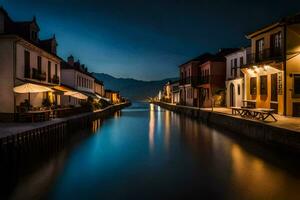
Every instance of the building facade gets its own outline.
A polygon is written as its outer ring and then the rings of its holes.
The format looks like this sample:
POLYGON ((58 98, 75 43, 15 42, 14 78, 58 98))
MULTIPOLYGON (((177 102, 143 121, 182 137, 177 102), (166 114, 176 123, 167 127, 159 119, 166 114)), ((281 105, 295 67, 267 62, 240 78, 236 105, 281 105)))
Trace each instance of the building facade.
POLYGON ((117 91, 115 91, 107 89, 105 91, 105 97, 108 99, 110 99, 110 101, 112 104, 116 104, 121 102, 121 100, 120 93, 117 91))
POLYGON ((227 107, 241 107, 243 106, 244 94, 244 76, 241 69, 247 62, 247 55, 251 52, 251 48, 249 47, 247 48, 242 48, 226 56, 226 103, 227 107))
POLYGON ((171 92, 171 103, 174 104, 179 104, 180 102, 180 98, 179 85, 179 81, 175 81, 170 84, 171 92))
POLYGON ((100 97, 105 97, 105 91, 103 82, 99 80, 96 78, 95 77, 94 84, 94 91, 96 94, 102 96, 100 97))
POLYGON ((14 87, 29 83, 50 87, 49 88, 60 84, 61 78, 61 67, 60 65, 61 59, 57 56, 56 51, 57 44, 55 36, 49 39, 43 40, 39 39, 39 33, 40 29, 35 18, 30 21, 17 22, 12 20, 4 9, 0 8, 0 73, 1 84, 0 87, 0 118, 6 119, 10 121, 14 119, 15 113, 19 113, 20 105, 27 100, 30 100, 29 104, 33 107, 41 107, 45 99, 47 99, 52 103, 59 105, 60 103, 60 96, 50 92, 46 93, 18 94, 13 92, 14 87))
POLYGON ((224 106, 225 102, 225 96, 224 92, 225 88, 226 70, 226 60, 225 56, 237 50, 238 49, 232 48, 227 48, 223 49, 219 49, 218 53, 206 55, 201 61, 198 66, 198 72, 199 76, 196 80, 196 87, 198 91, 197 103, 198 107, 203 107, 203 108, 224 106))
POLYGON ((206 53, 193 59, 188 61, 185 63, 179 66, 179 77, 180 75, 179 84, 180 105, 194 106, 199 107, 199 92, 198 88, 196 88, 197 81, 199 80, 200 73, 198 67, 199 69, 199 64, 201 64, 202 60, 207 58, 208 57, 212 55, 208 53, 206 53))
MULTIPOLYGON (((62 84, 80 92, 87 96, 91 97, 92 98, 97 98, 94 94, 94 81, 95 79, 85 66, 85 65, 81 64, 80 61, 74 61, 74 57, 72 55, 68 57, 67 62, 63 61, 62 61, 61 65, 62 69, 61 72, 62 80, 62 84)), ((71 96, 63 96, 62 99, 62 104, 65 105, 79 105, 81 100, 73 97, 71 96)))
POLYGON ((292 116, 300 116, 300 52, 300 15, 289 17, 287 17, 275 23, 265 27, 247 35, 247 37, 251 42, 251 54, 248 55, 248 62, 243 69, 243 72, 245 76, 245 98, 252 107, 274 109, 279 113, 277 114, 292 116))

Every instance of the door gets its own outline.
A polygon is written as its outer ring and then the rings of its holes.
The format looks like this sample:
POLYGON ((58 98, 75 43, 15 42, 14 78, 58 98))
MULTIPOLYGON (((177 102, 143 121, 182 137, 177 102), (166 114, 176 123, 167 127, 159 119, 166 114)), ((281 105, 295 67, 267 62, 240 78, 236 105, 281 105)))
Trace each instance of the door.
POLYGON ((230 85, 230 105, 231 107, 235 107, 235 93, 234 88, 235 90, 234 85, 232 82, 230 85))

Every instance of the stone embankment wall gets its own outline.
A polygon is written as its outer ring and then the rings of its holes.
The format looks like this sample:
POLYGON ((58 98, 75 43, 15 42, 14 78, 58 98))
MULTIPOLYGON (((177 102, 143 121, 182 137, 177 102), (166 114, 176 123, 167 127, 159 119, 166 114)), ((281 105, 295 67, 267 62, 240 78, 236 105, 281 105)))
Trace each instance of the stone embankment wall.
POLYGON ((197 118, 209 124, 215 125, 221 128, 223 128, 237 134, 241 134, 254 139, 260 142, 266 143, 266 144, 300 153, 300 133, 295 131, 290 130, 273 126, 267 123, 254 120, 249 120, 247 119, 234 117, 229 115, 215 112, 201 110, 198 108, 168 104, 160 102, 153 102, 156 104, 166 109, 195 118, 197 118))

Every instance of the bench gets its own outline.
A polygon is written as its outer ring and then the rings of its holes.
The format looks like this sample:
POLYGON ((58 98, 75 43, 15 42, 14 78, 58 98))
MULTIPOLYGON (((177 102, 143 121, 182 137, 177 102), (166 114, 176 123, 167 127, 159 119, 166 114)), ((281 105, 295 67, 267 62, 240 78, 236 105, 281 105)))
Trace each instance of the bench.
POLYGON ((239 115, 242 117, 247 117, 255 119, 264 121, 269 117, 273 118, 274 121, 277 121, 273 114, 275 113, 275 109, 258 108, 254 108, 236 107, 231 107, 232 113, 232 115, 239 115))
POLYGON ((253 117, 258 119, 259 120, 265 121, 268 117, 274 118, 273 119, 274 121, 278 121, 277 120, 274 116, 273 114, 275 113, 275 109, 268 109, 262 108, 258 108, 256 109, 252 109, 253 115, 253 117))

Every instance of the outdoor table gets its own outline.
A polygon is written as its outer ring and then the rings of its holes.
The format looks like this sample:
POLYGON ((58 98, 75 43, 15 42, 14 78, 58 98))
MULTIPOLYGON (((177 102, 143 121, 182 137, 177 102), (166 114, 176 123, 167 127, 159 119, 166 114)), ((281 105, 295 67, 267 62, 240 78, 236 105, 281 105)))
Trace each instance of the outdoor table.
POLYGON ((256 109, 252 109, 253 115, 253 117, 258 119, 264 121, 269 117, 271 117, 275 120, 273 121, 277 121, 277 120, 274 116, 275 109, 274 109, 258 108, 256 109))
POLYGON ((231 107, 232 111, 232 115, 240 115, 242 117, 247 117, 259 120, 265 121, 268 117, 271 117, 275 120, 273 121, 277 121, 277 120, 274 116, 275 109, 257 108, 247 108, 231 107))
POLYGON ((243 100, 243 107, 248 108, 255 108, 256 106, 255 107, 256 103, 256 100, 243 100), (249 104, 253 104, 251 106, 247 105, 249 104), (254 103, 254 107, 253 105, 254 103))
POLYGON ((31 119, 31 122, 36 122, 45 121, 49 120, 50 112, 50 110, 45 110, 43 111, 29 111, 26 113, 23 113, 26 115, 27 113, 28 117, 29 115, 31 119))

